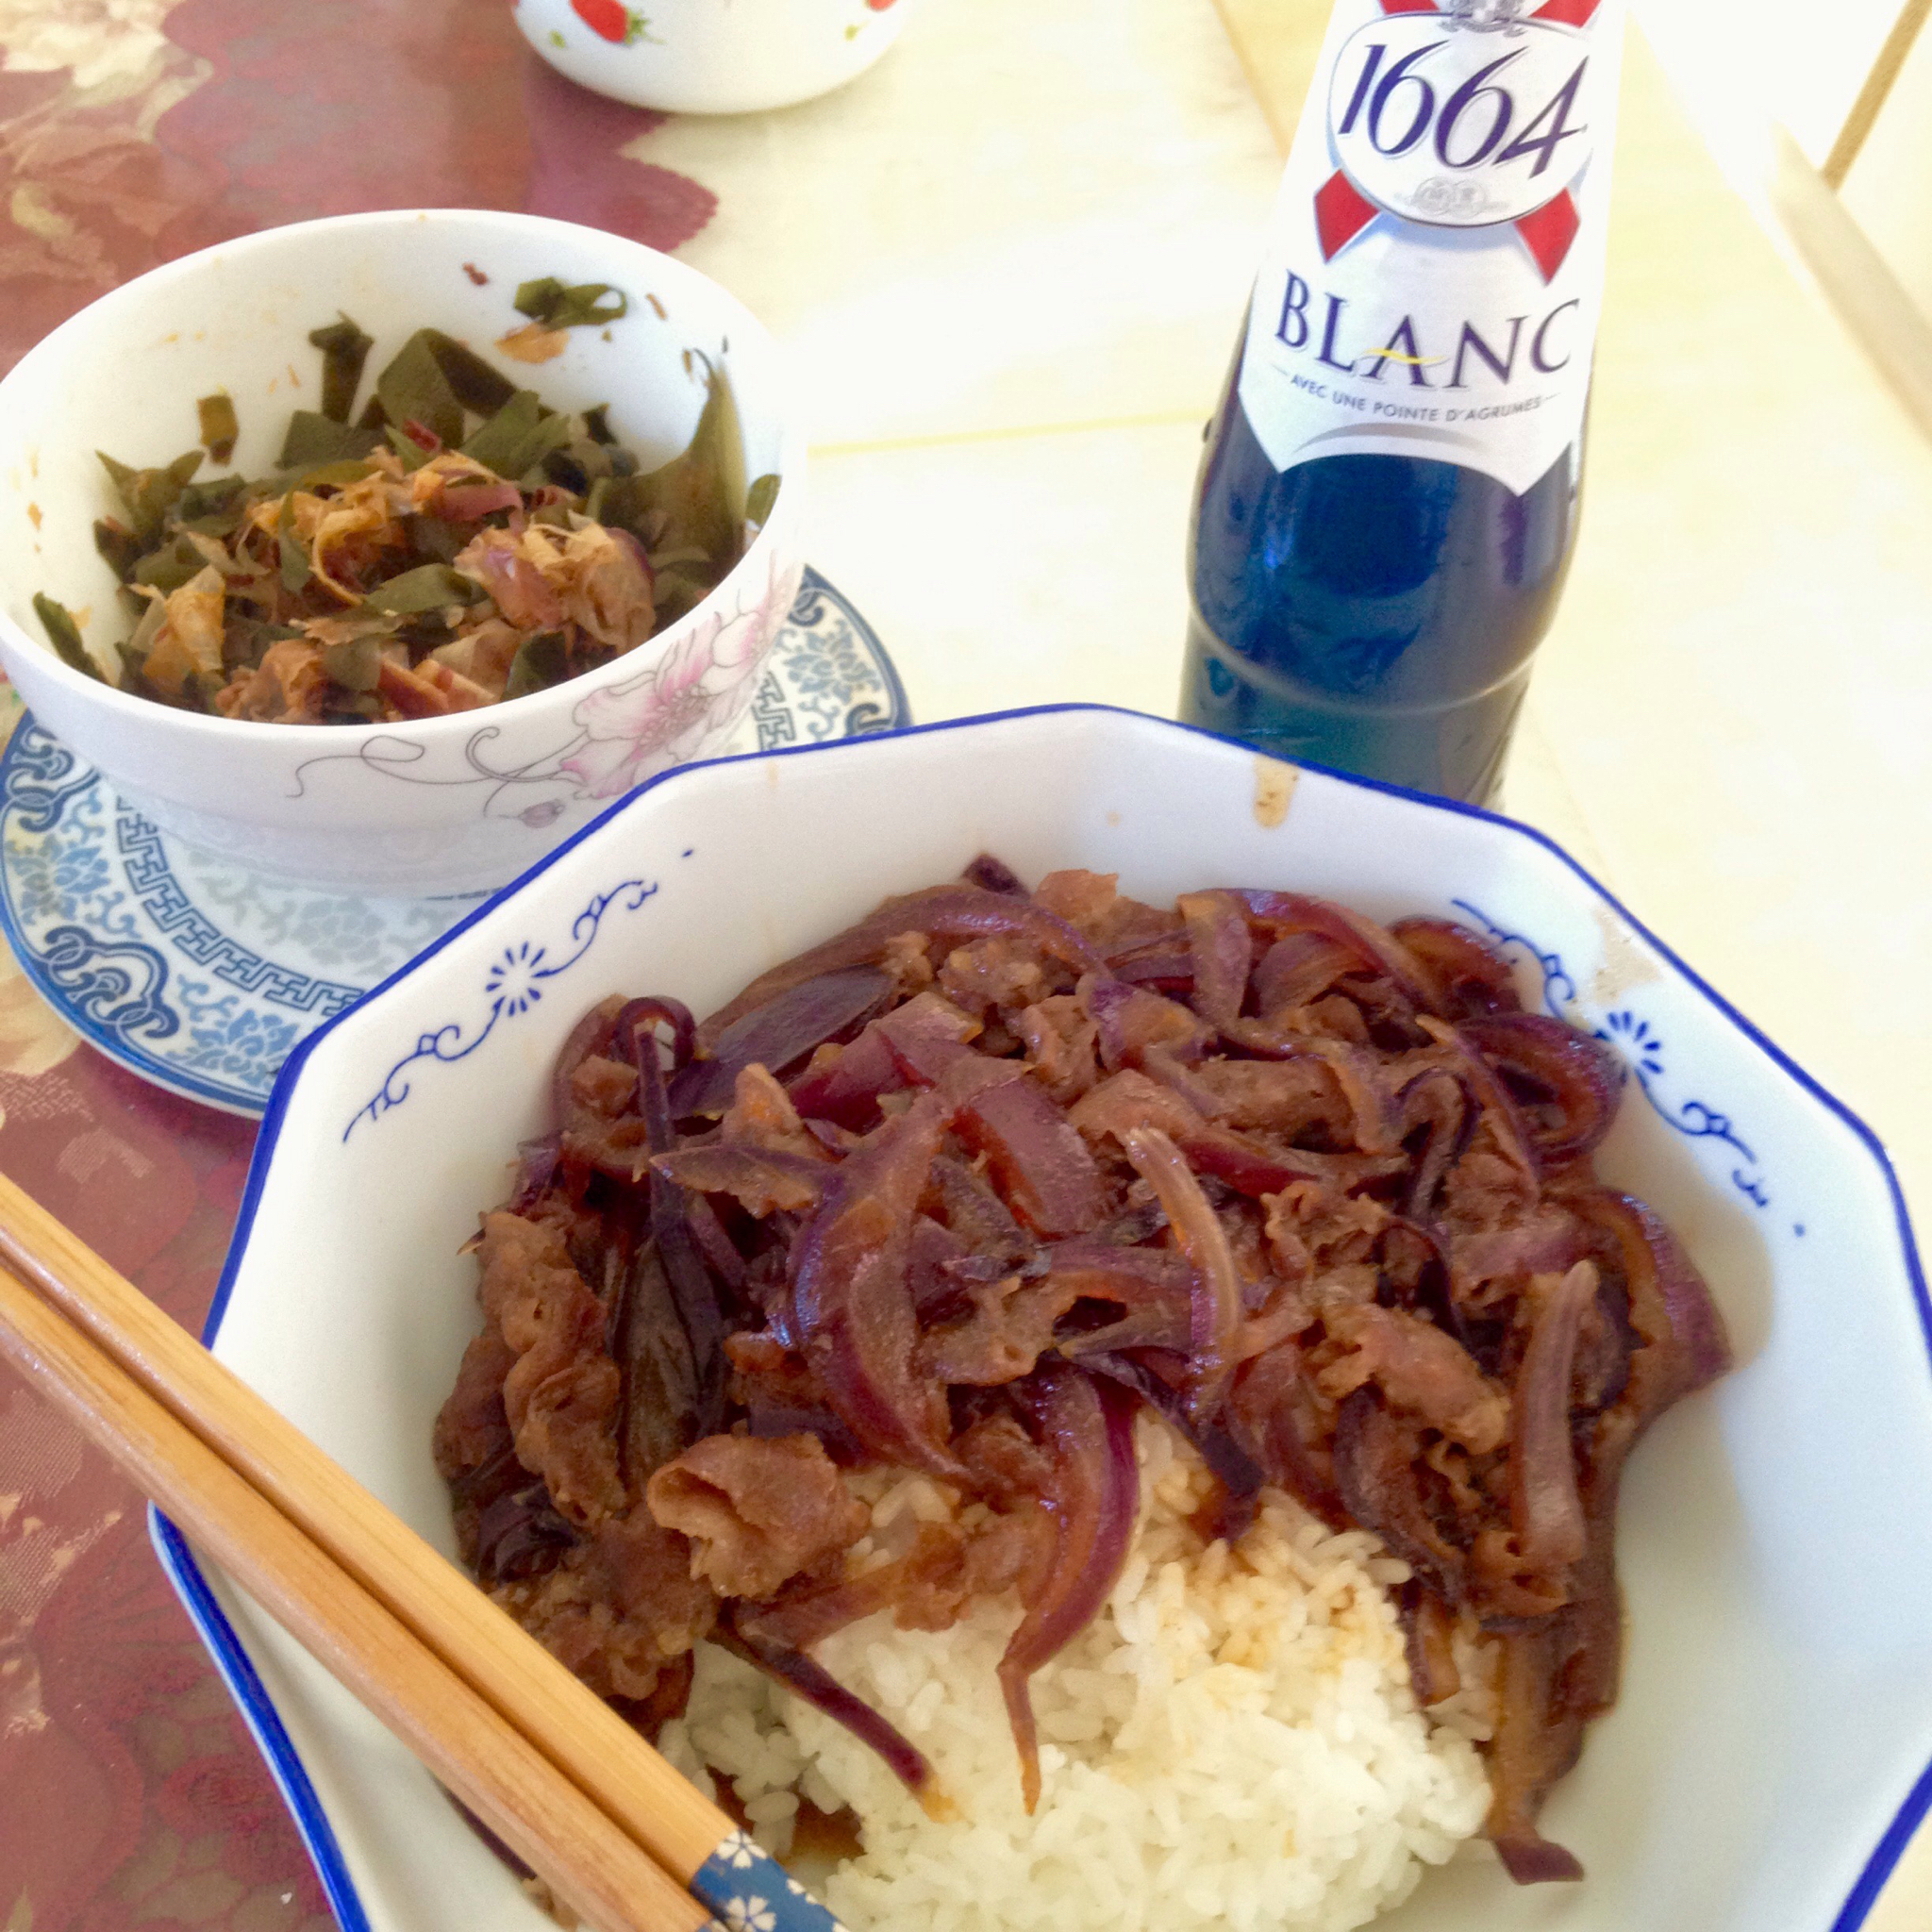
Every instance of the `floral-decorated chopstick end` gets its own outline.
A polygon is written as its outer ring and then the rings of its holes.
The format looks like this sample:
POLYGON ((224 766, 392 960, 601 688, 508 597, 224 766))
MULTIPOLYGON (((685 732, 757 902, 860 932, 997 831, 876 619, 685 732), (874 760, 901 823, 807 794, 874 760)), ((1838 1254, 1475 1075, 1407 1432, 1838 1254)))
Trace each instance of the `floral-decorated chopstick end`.
POLYGON ((712 1911, 713 1920, 705 1932, 845 1932, 839 1921, 745 1833, 740 1829, 726 1835, 688 1882, 691 1893, 712 1911))

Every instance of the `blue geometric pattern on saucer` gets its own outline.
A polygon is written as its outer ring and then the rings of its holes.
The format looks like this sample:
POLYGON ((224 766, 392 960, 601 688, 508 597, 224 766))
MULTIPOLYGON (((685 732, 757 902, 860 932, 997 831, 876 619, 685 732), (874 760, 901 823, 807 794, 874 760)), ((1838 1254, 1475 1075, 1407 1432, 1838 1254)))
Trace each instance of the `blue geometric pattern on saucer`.
MULTIPOLYGON (((301 1041, 439 937, 484 895, 403 900, 333 895, 265 879, 181 843, 120 799, 106 779, 27 716, 0 754, 0 929, 29 980, 75 1031, 110 1058, 165 1089, 228 1110, 258 1116, 283 1062, 301 1041)), ((723 755, 744 754, 900 728, 911 720, 898 674, 870 625, 826 580, 808 568, 738 736, 723 755)))

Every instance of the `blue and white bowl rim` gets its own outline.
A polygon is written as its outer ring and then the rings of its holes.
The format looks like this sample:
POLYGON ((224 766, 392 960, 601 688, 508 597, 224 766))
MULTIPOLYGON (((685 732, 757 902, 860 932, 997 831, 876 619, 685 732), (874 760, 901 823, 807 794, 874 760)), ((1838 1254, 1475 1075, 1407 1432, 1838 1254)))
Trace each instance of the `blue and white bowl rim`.
MULTIPOLYGON (((275 1706, 178 1530, 150 1507, 150 1531, 159 1560, 232 1693, 293 1817, 343 1932, 370 1932, 370 1924, 336 1838, 275 1706)), ((1897 1175, 1878 1136, 1682 959, 1555 841, 1534 827, 1487 809, 1298 760, 1299 767, 1357 788, 1403 798, 1425 808, 1474 818, 1528 840, 1560 861, 1723 1017, 1857 1136, 1884 1176, 1932 1374, 1932 1300, 1897 1175)), ((212 1347, 225 1312, 294 1083, 311 1053, 361 1001, 313 1032, 295 1048, 277 1077, 253 1152, 236 1226, 201 1339, 212 1347)), ((363 996, 375 999, 492 911, 495 907, 656 789, 697 769, 755 759, 834 754, 860 741, 849 740, 780 748, 678 766, 620 799, 363 996)), ((1857 1932, 1932 1804, 1932 1762, 1928 1762, 1863 1866, 1828 1932, 1857 1932)), ((1101 704, 1060 703, 978 714, 873 736, 928 736, 1020 719, 1062 714, 1124 717, 1205 738, 1216 736, 1193 726, 1101 704)))

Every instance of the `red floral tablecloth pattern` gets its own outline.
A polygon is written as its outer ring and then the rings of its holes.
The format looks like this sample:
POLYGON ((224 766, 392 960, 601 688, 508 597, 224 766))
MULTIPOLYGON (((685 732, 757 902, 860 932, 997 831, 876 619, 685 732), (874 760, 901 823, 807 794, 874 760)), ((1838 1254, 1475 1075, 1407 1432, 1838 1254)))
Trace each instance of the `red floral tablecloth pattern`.
MULTIPOLYGON (((368 208, 457 204, 516 208, 586 222, 672 249, 711 220, 716 200, 700 183, 631 154, 663 117, 584 94, 528 54, 499 0, 0 0, 0 370, 104 290, 181 253, 270 225, 368 208)), ((0 1369, 0 1932, 323 1932, 329 1923, 321 1890, 259 1757, 155 1563, 140 1498, 32 1387, 0 1369)), ((81 1043, 0 956, 0 1167, 187 1326, 199 1329, 215 1287, 253 1144, 253 1125, 149 1089, 81 1043)), ((0 686, 2 736, 19 708, 0 686)))

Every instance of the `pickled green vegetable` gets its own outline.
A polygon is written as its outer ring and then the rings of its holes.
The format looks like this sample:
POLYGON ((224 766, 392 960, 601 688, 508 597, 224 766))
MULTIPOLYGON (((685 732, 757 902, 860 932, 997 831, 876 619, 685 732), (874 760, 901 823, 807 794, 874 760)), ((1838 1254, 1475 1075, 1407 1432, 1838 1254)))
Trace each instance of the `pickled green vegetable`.
MULTIPOLYGON (((738 409, 723 369, 704 360, 705 401, 690 445, 648 474, 611 431, 606 405, 576 413, 553 408, 451 335, 419 329, 382 366, 359 412, 357 404, 373 340, 344 314, 308 335, 321 358, 320 408, 291 411, 274 473, 195 481, 205 458, 230 459, 240 425, 232 400, 221 391, 196 403, 203 447, 142 469, 100 453, 120 508, 94 523, 94 546, 119 580, 129 630, 113 647, 117 676, 97 667, 68 610, 43 594, 34 604, 56 653, 75 669, 154 701, 255 722, 346 723, 398 720, 485 706, 552 687, 633 648, 702 600, 741 558, 750 529, 770 516, 777 479, 763 475, 747 491, 738 409)), ((545 328, 601 325, 628 312, 622 291, 543 278, 517 290, 517 309, 545 328)))
POLYGON ((105 681, 102 672, 86 648, 75 622, 65 607, 43 593, 36 593, 32 602, 58 657, 71 668, 101 681, 105 681))
POLYGON ((628 297, 608 284, 565 285, 554 276, 524 282, 516 291, 512 307, 541 326, 556 329, 607 325, 622 319, 628 311, 628 297))
POLYGON ((364 364, 374 341, 344 314, 337 322, 308 333, 308 341, 323 352, 322 415, 342 425, 350 421, 364 364))
POLYGON ((225 392, 199 399, 196 407, 201 440, 212 461, 219 465, 226 463, 230 458, 239 431, 238 421, 232 400, 225 392))

